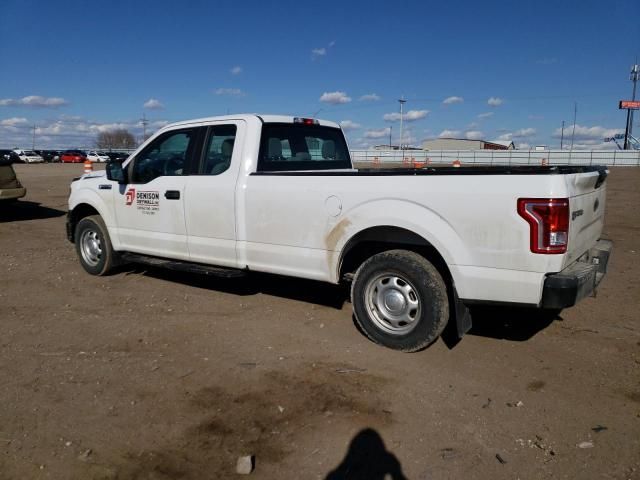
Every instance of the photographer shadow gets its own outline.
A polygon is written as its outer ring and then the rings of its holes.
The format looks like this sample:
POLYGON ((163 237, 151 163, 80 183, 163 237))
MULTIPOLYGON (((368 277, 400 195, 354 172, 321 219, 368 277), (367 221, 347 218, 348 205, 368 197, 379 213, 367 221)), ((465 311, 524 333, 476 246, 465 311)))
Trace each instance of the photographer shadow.
POLYGON ((354 437, 344 458, 340 464, 326 476, 324 480, 406 480, 399 461, 394 454, 388 451, 381 437, 377 431, 371 428, 367 428, 362 430, 354 437))

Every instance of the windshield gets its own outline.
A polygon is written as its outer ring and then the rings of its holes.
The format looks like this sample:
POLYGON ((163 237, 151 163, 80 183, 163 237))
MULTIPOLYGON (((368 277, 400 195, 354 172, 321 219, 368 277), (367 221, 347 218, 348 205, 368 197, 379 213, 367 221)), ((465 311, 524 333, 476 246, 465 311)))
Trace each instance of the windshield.
POLYGON ((33 156, 38 155, 33 151, 24 151, 24 155, 29 156, 33 156))
POLYGON ((351 169, 351 163, 346 144, 341 129, 316 125, 268 123, 263 125, 258 166, 258 171, 285 171, 310 170, 351 169))

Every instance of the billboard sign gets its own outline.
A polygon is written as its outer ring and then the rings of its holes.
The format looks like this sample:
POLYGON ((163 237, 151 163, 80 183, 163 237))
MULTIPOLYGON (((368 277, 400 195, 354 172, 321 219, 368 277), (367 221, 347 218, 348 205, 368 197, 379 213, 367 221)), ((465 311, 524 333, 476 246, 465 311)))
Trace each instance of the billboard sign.
POLYGON ((633 109, 635 110, 640 109, 640 101, 621 100, 619 103, 619 109, 633 109))

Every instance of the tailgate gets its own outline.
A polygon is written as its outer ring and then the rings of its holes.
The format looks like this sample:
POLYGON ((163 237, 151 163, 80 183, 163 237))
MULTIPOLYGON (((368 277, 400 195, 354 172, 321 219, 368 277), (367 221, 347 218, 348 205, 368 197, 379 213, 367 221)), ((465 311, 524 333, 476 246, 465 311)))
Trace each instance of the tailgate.
POLYGON ((609 171, 603 168, 599 171, 567 175, 567 184, 569 195, 570 216, 569 221, 569 240, 565 266, 573 262, 595 245, 601 235, 603 227, 606 196, 606 177, 609 171))

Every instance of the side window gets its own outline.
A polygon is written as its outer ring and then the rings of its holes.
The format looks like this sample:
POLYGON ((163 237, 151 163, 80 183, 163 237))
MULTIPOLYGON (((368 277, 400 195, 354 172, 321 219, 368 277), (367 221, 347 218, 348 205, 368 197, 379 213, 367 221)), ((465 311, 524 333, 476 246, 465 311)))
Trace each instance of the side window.
POLYGON ((233 152, 236 134, 236 125, 218 125, 211 128, 204 151, 204 156, 200 173, 204 175, 217 175, 222 173, 229 169, 233 152))
POLYGON ((183 175, 187 160, 191 154, 195 144, 196 130, 193 129, 169 132, 159 137, 137 155, 133 161, 132 173, 131 177, 133 183, 147 183, 161 176, 172 176, 183 175))

